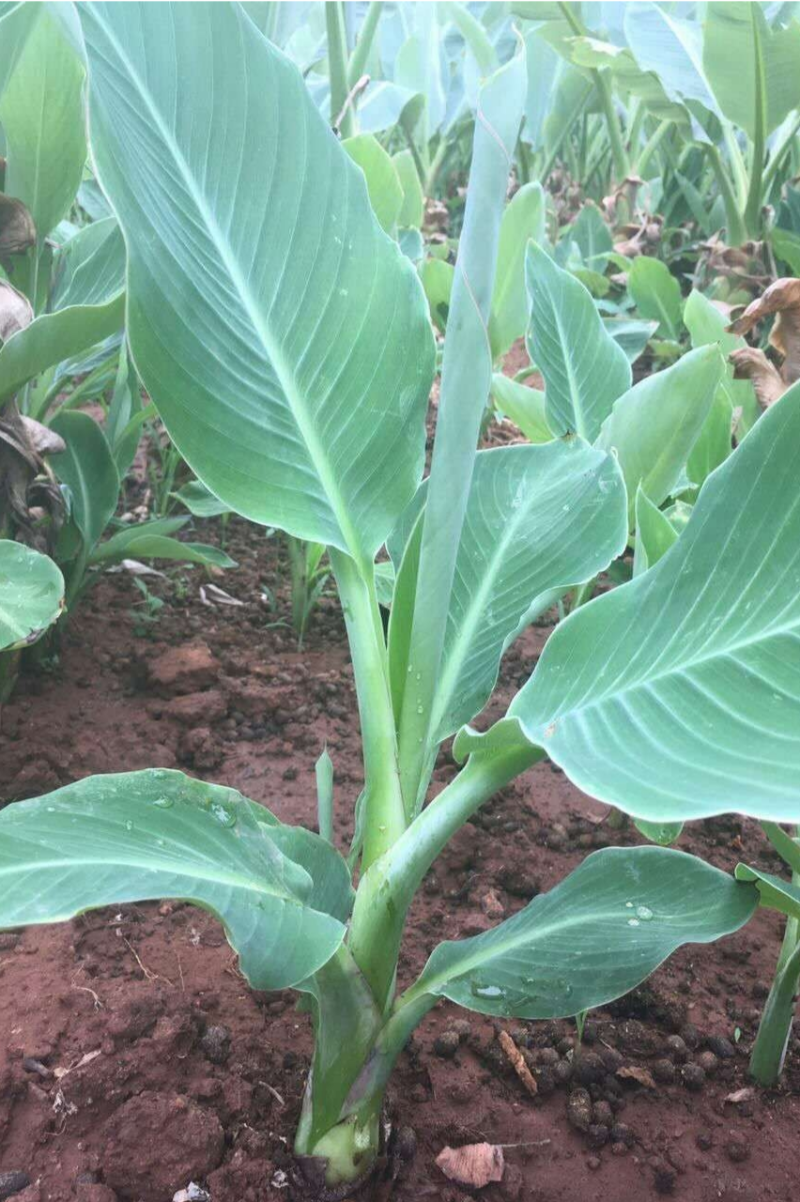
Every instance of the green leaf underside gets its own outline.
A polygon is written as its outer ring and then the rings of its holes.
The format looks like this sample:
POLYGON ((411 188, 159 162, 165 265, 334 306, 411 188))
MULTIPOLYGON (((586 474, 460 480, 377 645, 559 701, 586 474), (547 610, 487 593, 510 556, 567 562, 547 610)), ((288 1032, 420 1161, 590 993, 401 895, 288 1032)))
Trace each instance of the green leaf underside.
POLYGON ((800 430, 800 384, 769 409, 730 458, 707 479, 682 536, 649 572, 578 610, 553 632, 533 676, 510 706, 509 721, 517 720, 519 735, 544 748, 582 790, 647 821, 670 822, 732 811, 783 821, 800 820, 800 503, 794 485, 800 430))
POLYGON ((631 369, 627 356, 607 332, 586 288, 568 272, 558 267, 540 247, 532 244, 527 248, 526 279, 531 306, 531 324, 528 336, 529 354, 541 371, 546 383, 546 415, 548 424, 555 434, 576 433, 589 441, 595 440, 616 399, 631 386, 631 369))
POLYGON ((538 446, 516 446, 480 452, 476 458, 457 560, 441 667, 437 682, 431 723, 432 739, 439 743, 480 710, 492 692, 504 647, 528 616, 533 617, 554 600, 552 594, 593 577, 624 549, 626 538, 626 495, 615 460, 573 437, 538 446))
POLYGON ((0 651, 20 645, 31 643, 59 617, 63 603, 64 583, 62 575, 56 564, 46 556, 22 544, 7 540, 0 540, 0 651))
POLYGON ((125 249, 121 231, 115 218, 109 217, 85 226, 70 240, 56 256, 53 269, 54 284, 50 302, 50 310, 60 310, 73 305, 85 305, 94 306, 106 303, 124 290, 125 276, 125 249))
POLYGON ((233 6, 124 5, 98 3, 80 9, 89 60, 92 145, 99 177, 125 233, 128 250, 128 331, 136 367, 183 456, 214 493, 247 518, 371 558, 415 489, 422 468, 425 406, 433 368, 433 345, 423 292, 414 270, 372 214, 364 178, 320 117, 296 68, 233 6))
POLYGON ((756 885, 762 906, 777 910, 781 913, 800 920, 800 887, 781 878, 743 864, 738 864, 735 871, 736 880, 752 882, 756 885))
POLYGON ((120 488, 119 475, 104 434, 95 420, 87 414, 76 410, 59 412, 51 423, 52 429, 64 439, 67 450, 51 456, 52 467, 59 479, 69 487, 71 496, 71 515, 81 534, 87 549, 91 549, 103 533, 116 509, 120 488))
POLYGON ((15 334, 0 348, 0 401, 15 394, 23 385, 48 368, 64 360, 78 355, 117 333, 124 324, 124 295, 120 293, 106 302, 96 305, 76 305, 37 317, 29 326, 15 334))
MULTIPOLYGON (((239 954, 242 971, 254 988, 281 989, 301 981, 329 960, 346 933, 341 918, 314 908, 314 902, 330 892, 312 881, 305 864, 321 865, 318 849, 308 850, 308 833, 276 825, 269 815, 257 820, 253 805, 234 790, 191 779, 178 771, 156 769, 88 778, 39 798, 11 804, 0 813, 0 927, 61 921, 98 906, 166 897, 188 900, 215 914, 223 922, 229 942, 239 954)), ((329 861, 339 855, 327 844, 328 872, 337 873, 329 861)), ((341 893, 334 890, 337 910, 341 914, 341 893)))
POLYGON ((756 891, 691 855, 658 847, 608 848, 594 853, 554 889, 537 897, 515 916, 486 933, 465 940, 442 943, 434 950, 412 993, 446 997, 464 1007, 486 1014, 538 1019, 563 1017, 607 1003, 633 989, 682 944, 711 942, 742 927, 759 903, 756 891))
POLYGON ((603 425, 596 445, 617 455, 627 487, 630 525, 634 526, 636 490, 641 486, 652 503, 658 506, 670 495, 678 480, 710 410, 723 370, 723 362, 717 347, 709 346, 689 352, 670 368, 645 378, 619 398, 603 425))

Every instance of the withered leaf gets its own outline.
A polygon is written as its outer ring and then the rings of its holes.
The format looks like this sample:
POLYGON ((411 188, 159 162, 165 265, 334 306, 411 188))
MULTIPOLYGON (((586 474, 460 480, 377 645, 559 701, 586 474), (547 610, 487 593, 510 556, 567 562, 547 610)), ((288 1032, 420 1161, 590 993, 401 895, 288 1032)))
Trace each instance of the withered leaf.
POLYGON ((0 193, 0 260, 4 261, 8 256, 22 254, 36 243, 36 229, 29 210, 19 199, 0 193))
POLYGON ((777 369, 760 349, 753 347, 745 347, 731 353, 729 358, 734 367, 734 379, 751 379, 758 400, 762 407, 767 408, 782 396, 787 387, 777 369))
POLYGON ((538 1092, 537 1082, 531 1073, 521 1053, 508 1032, 500 1030, 498 1040, 503 1052, 526 1090, 531 1096, 535 1096, 538 1092))
POLYGON ((501 1147, 484 1142, 465 1146, 458 1148, 445 1147, 436 1159, 436 1164, 448 1178, 461 1184, 475 1188, 481 1188, 492 1182, 502 1181, 505 1166, 503 1152, 501 1147))
POLYGON ((5 280, 0 280, 0 338, 4 343, 14 334, 28 326, 33 319, 33 311, 29 301, 26 297, 5 280))
POLYGON ((652 1075, 648 1070, 638 1066, 633 1065, 620 1067, 616 1073, 617 1077, 623 1080, 631 1080, 639 1084, 648 1089, 655 1090, 657 1086, 652 1075))
POLYGON ((749 304, 743 314, 728 327, 728 332, 740 335, 746 334, 759 322, 769 315, 776 314, 776 319, 770 334, 769 343, 784 357, 780 375, 787 387, 800 378, 800 279, 782 277, 769 286, 761 296, 749 304))

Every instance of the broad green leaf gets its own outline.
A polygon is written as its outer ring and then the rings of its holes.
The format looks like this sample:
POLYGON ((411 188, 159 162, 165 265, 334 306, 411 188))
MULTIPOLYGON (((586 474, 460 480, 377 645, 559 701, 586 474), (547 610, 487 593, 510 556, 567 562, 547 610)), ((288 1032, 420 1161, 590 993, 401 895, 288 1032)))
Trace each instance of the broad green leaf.
POLYGON ((796 449, 800 435, 800 385, 796 385, 767 411, 733 454, 707 479, 681 537, 652 570, 577 610, 550 637, 533 676, 513 702, 508 715, 519 723, 520 737, 543 748, 583 791, 645 820, 668 822, 733 811, 778 821, 800 820, 800 661, 797 650, 800 627, 800 505, 796 476, 796 449))
POLYGON ((636 532, 635 537, 633 573, 634 577, 654 566, 678 538, 677 532, 663 512, 650 500, 640 485, 637 491, 635 503, 636 532))
POLYGON ((32 644, 56 621, 62 612, 64 595, 64 582, 61 572, 52 559, 22 544, 5 539, 0 539, 0 651, 32 644))
POLYGON ((63 360, 76 356, 117 333, 123 326, 125 310, 125 296, 120 293, 106 303, 95 305, 77 305, 39 316, 25 329, 12 336, 0 349, 0 402, 15 394, 26 383, 42 372, 63 360))
POLYGON ((575 37, 556 46, 576 67, 610 71, 621 89, 641 99, 651 113, 660 120, 669 120, 681 124, 688 124, 688 116, 684 107, 670 99, 658 75, 652 71, 643 70, 629 49, 591 37, 575 37))
POLYGON ((625 352, 630 363, 634 363, 638 359, 657 330, 658 322, 644 321, 633 318, 623 318, 605 317, 603 321, 605 329, 625 352))
POLYGON ((689 352, 672 367, 643 379, 616 402, 610 415, 603 424, 596 445, 618 456, 628 492, 630 520, 633 525, 635 499, 639 485, 657 507, 669 496, 678 482, 690 451, 709 413, 723 370, 723 361, 716 347, 711 346, 689 352))
POLYGON ((679 283, 661 260, 642 255, 636 258, 628 275, 628 288, 641 316, 659 322, 659 335, 676 340, 681 326, 682 306, 679 283))
POLYGON ((790 917, 800 920, 800 887, 777 876, 743 864, 738 864, 735 870, 736 880, 754 883, 758 891, 761 905, 778 911, 790 917))
POLYGON ((529 245, 526 258, 526 282, 530 303, 529 354, 544 376, 547 422, 555 434, 576 433, 593 442, 616 400, 631 386, 631 369, 626 355, 606 331, 589 292, 570 273, 559 268, 540 246, 529 245))
POLYGON ((726 390, 721 385, 717 390, 711 408, 695 443, 688 457, 686 467, 688 477, 691 482, 699 487, 711 473, 728 457, 732 450, 732 406, 726 390))
POLYGON ((119 497, 120 483, 118 472, 105 437, 97 422, 87 414, 79 411, 64 411, 57 414, 50 427, 65 440, 66 450, 49 458, 57 478, 70 489, 71 516, 81 534, 87 551, 91 550, 102 535, 115 511, 119 497))
POLYGON ((640 67, 657 74, 664 89, 670 97, 677 102, 696 101, 719 116, 718 107, 703 66, 703 43, 701 27, 698 23, 676 17, 666 9, 654 3, 630 3, 625 5, 624 29, 627 41, 640 67))
POLYGON ((709 345, 713 343, 717 344, 725 356, 745 345, 745 340, 740 336, 727 332, 728 318, 704 294, 693 288, 683 307, 683 323, 689 332, 693 348, 709 345))
MULTIPOLYGON (((568 229, 565 235, 577 244, 584 263, 591 265, 591 261, 612 251, 613 243, 610 231, 597 207, 593 204, 587 202, 581 209, 576 220, 568 229)), ((601 264, 598 270, 602 270, 601 264)))
POLYGON ((372 558, 417 486, 423 463, 425 412, 435 353, 424 296, 415 271, 375 220, 362 174, 326 127, 296 67, 265 39, 236 6, 94 4, 79 8, 89 61, 92 149, 98 177, 118 216, 128 247, 128 335, 137 369, 175 444, 200 479, 235 510, 262 524, 279 526, 298 537, 339 547, 361 561, 372 558))
POLYGON ((230 509, 210 492, 206 485, 199 480, 194 480, 188 482, 172 494, 179 501, 195 516, 202 517, 212 517, 230 513, 230 509))
POLYGON ((492 378, 492 395, 497 406, 520 430, 531 443, 545 443, 553 440, 553 434, 547 423, 546 412, 545 393, 509 378, 501 373, 495 373, 492 378))
POLYGON ((392 161, 403 191, 403 203, 397 218, 397 223, 399 227, 419 229, 422 224, 424 213, 424 198, 419 175, 412 156, 410 150, 404 150, 394 155, 392 161))
POLYGON ((753 141, 760 126, 764 135, 776 128, 790 111, 800 106, 800 27, 794 19, 786 28, 770 28, 761 5, 757 3, 732 3, 727 0, 717 0, 706 9, 704 45, 704 68, 720 107, 727 118, 746 132, 753 141))
POLYGON ((360 134, 342 141, 342 145, 352 159, 363 171, 372 207, 381 226, 387 233, 393 234, 404 202, 404 193, 393 160, 372 134, 360 134))
POLYGON ((710 943, 741 928, 757 908, 756 890, 696 858, 678 851, 647 847, 603 849, 594 853, 555 888, 534 898, 523 910, 491 930, 469 939, 441 943, 433 952, 422 974, 405 998, 427 994, 448 999, 479 1013, 535 1019, 563 1017, 605 1004, 630 991, 684 943, 710 943))
POLYGON ((211 565, 222 568, 230 568, 238 565, 223 551, 211 545, 180 541, 171 535, 186 524, 188 518, 156 519, 118 532, 105 541, 96 545, 90 557, 90 563, 113 563, 129 558, 140 560, 154 558, 211 565))
POLYGON ((43 240, 69 210, 80 184, 86 156, 82 91, 84 73, 81 63, 46 8, 38 17, 28 36, 0 101, 0 120, 5 134, 8 160, 5 179, 5 191, 24 202, 33 217, 39 239, 43 240))
POLYGON ((433 258, 427 258, 420 270, 420 275, 429 305, 431 319, 443 334, 446 328, 453 282, 454 268, 449 263, 433 258))
MULTIPOLYGON (((290 858, 300 841, 280 827, 257 820, 252 804, 234 790, 192 779, 179 772, 158 769, 115 775, 90 777, 37 799, 9 804, 0 814, 0 927, 61 921, 100 906, 165 897, 187 899, 218 916, 232 946, 239 953, 241 969, 253 988, 282 989, 300 982, 326 962, 344 939, 343 920, 314 906, 315 884, 301 859, 290 858)), ((338 854, 326 844, 326 862, 338 854)))
POLYGON ((519 189, 505 210, 501 221, 494 288, 492 297, 489 327, 489 334, 492 357, 495 361, 507 351, 514 341, 525 333, 528 319, 528 302, 525 283, 525 252, 529 239, 541 245, 545 239, 546 198, 540 183, 529 183, 519 189))
MULTIPOLYGON (((438 744, 484 707, 496 680, 501 657, 510 640, 560 593, 593 577, 624 549, 626 541, 626 497, 616 461, 573 437, 539 446, 513 446, 478 453, 458 553, 443 653, 430 719, 431 744, 438 744)), ((401 671, 400 690, 415 687, 407 681, 405 656, 394 656, 391 632, 389 656, 392 669, 401 671)), ((399 596, 409 569, 407 553, 397 583, 399 596)))
POLYGON ((34 4, 21 2, 3 4, 0 14, 0 96, 1 98, 18 62, 30 33, 41 11, 40 7, 34 4))
POLYGON ((796 276, 800 275, 800 235, 794 232, 780 228, 774 228, 771 232, 771 242, 774 253, 778 259, 788 264, 792 275, 796 276))
POLYGON ((56 253, 53 265, 53 282, 49 307, 53 311, 76 305, 94 306, 104 304, 123 291, 125 282, 125 248, 119 225, 112 216, 85 226, 56 253))
POLYGON ((652 842, 662 846, 667 846, 675 842, 682 832, 684 824, 680 822, 670 823, 654 823, 639 819, 635 819, 634 824, 641 833, 652 842))

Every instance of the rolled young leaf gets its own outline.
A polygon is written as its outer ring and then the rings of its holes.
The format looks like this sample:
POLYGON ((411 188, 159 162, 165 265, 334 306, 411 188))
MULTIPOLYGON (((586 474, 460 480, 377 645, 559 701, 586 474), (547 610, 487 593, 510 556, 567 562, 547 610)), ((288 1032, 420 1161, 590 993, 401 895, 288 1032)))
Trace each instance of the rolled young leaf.
POLYGON ((530 304, 529 353, 545 379, 545 404, 547 423, 555 434, 576 433, 590 442, 596 438, 615 401, 631 387, 631 368, 626 355, 605 329, 589 292, 574 276, 558 267, 543 249, 533 243, 528 246, 526 261, 526 280, 530 304))
POLYGON ((129 247, 128 333, 137 369, 180 453, 215 494, 243 515, 308 540, 334 545, 361 561, 372 558, 417 486, 423 466, 425 409, 433 370, 434 347, 421 285, 414 270, 374 217, 364 178, 321 118, 296 67, 262 36, 237 5, 96 3, 79 9, 89 64, 92 149, 99 179, 114 208, 129 247))
POLYGON ((64 581, 58 566, 48 557, 20 543, 4 539, 0 543, 0 651, 31 644, 55 622, 62 612, 64 595, 64 581))
POLYGON ((553 889, 534 898, 523 910, 489 931, 465 940, 443 942, 434 950, 419 979, 398 1002, 399 1007, 426 994, 449 999, 480 1013, 536 1019, 563 1017, 605 1004, 635 988, 683 943, 709 943, 744 926, 759 904, 756 890, 691 855, 658 847, 607 848, 589 855, 578 868, 553 889))
POLYGON ((215 914, 223 924, 230 943, 239 954, 241 970, 255 989, 282 989, 307 978, 334 954, 345 934, 341 904, 349 889, 349 873, 335 850, 318 837, 311 852, 307 844, 316 837, 281 826, 266 812, 259 818, 255 805, 231 789, 192 779, 177 771, 154 769, 123 774, 90 777, 39 798, 13 803, 0 812, 0 927, 61 921, 98 906, 166 897, 188 900, 215 914), (335 913, 317 909, 321 897, 333 902, 335 913), (318 884, 306 869, 314 863, 316 874, 331 878, 318 884))
MULTIPOLYGON (((795 459, 800 439, 800 383, 765 413, 734 453, 706 481, 687 525, 676 543, 651 570, 574 612, 551 635, 532 677, 512 703, 506 723, 517 722, 519 737, 543 748, 583 791, 648 821, 670 822, 734 811, 778 821, 800 821, 800 498, 795 459)), ((460 740, 463 752, 479 750, 480 737, 466 735, 460 740)))

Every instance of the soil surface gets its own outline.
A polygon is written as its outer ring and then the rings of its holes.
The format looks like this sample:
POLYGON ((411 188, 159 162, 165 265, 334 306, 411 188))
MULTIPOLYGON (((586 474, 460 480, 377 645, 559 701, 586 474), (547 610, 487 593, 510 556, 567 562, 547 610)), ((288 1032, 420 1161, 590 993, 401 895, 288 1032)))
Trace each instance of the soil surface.
MULTIPOLYGON (((167 902, 99 910, 71 923, 0 934, 0 1194, 25 1202, 168 1202, 192 1181, 209 1190, 213 1202, 280 1202, 291 1197, 291 1144, 311 1048, 308 1016, 296 1013, 292 994, 256 994, 246 986, 218 923, 189 905, 167 902)), ((627 999, 590 1015, 579 1050, 574 1024, 487 1020, 443 1003, 426 1019, 400 1061, 390 1089, 389 1114, 409 1156, 393 1189, 397 1202, 428 1198, 459 1202, 471 1195, 446 1180, 434 1161, 444 1147, 484 1141, 504 1146, 504 1180, 479 1191, 485 1202, 624 1202, 669 1193, 691 1202, 787 1200, 797 1198, 797 1135, 800 1118, 800 1028, 791 1041, 783 1085, 772 1092, 750 1087, 746 1062, 780 943, 780 921, 763 913, 744 931, 711 947, 683 949, 627 999), (511 1067, 506 1032, 539 1085, 533 1098, 511 1067)), ((163 605, 152 620, 130 574, 106 575, 84 602, 49 673, 27 674, 1 716, 0 799, 12 803, 90 774, 162 765, 225 783, 268 805, 282 820, 314 826, 314 762, 326 742, 336 768, 336 835, 346 849, 362 776, 355 697, 338 603, 326 596, 314 614, 303 653, 286 625, 288 564, 278 538, 234 518, 228 528, 227 548, 241 566, 215 581, 242 605, 209 604, 202 570, 178 567, 145 581, 163 605)), ((641 840, 634 828, 611 829, 606 807, 580 794, 556 768, 542 763, 498 796, 459 834, 430 873, 415 904, 400 966, 401 986, 410 983, 437 942, 482 931, 558 882, 593 848, 641 840)), ((728 870, 743 858, 775 872, 781 869, 754 823, 731 817, 691 825, 677 844, 728 870)), ((551 625, 546 622, 527 631, 507 656, 490 717, 499 717, 534 665, 551 625)), ((455 769, 446 748, 435 770, 436 788, 451 778, 455 769)), ((220 524, 210 521, 188 536, 218 541, 220 524)))

